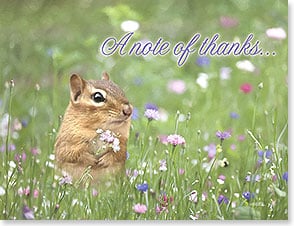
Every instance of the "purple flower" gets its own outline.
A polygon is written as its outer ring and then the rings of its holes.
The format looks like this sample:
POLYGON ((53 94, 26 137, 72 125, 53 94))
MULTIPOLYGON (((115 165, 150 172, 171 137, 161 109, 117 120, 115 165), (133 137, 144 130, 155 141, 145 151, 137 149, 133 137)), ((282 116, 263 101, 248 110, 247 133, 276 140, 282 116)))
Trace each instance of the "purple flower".
POLYGON ((218 200, 217 200, 219 205, 222 203, 228 204, 229 202, 228 198, 227 197, 223 195, 219 195, 218 200))
POLYGON ((208 66, 210 63, 210 59, 208 57, 204 56, 201 56, 197 58, 196 63, 197 65, 203 67, 204 66, 208 66))
POLYGON ((261 175, 257 174, 255 175, 248 175, 245 177, 245 181, 248 182, 260 182, 261 177, 259 176, 261 175))
POLYGON ((28 220, 33 220, 34 218, 34 212, 26 205, 24 205, 23 210, 23 217, 28 220))
POLYGON ((152 103, 149 103, 145 104, 145 109, 150 109, 157 110, 158 112, 158 108, 157 105, 156 105, 152 103))
POLYGON ((96 133, 100 134, 100 135, 99 139, 110 146, 113 150, 114 152, 118 152, 120 149, 120 143, 119 139, 118 139, 116 134, 109 130, 103 131, 102 129, 98 129, 97 128, 96 133))
POLYGON ((159 170, 162 171, 167 171, 167 163, 165 159, 161 160, 159 162, 160 165, 159 170))
POLYGON ((259 150, 257 153, 259 157, 258 160, 258 164, 261 164, 263 161, 264 159, 267 164, 270 160, 271 160, 273 152, 271 150, 267 150, 263 151, 264 150, 259 150))
POLYGON ((250 201, 250 199, 254 198, 254 194, 249 192, 248 190, 247 192, 243 192, 242 195, 247 201, 250 201))
POLYGON ((170 134, 167 138, 167 141, 168 143, 174 145, 172 146, 183 145, 185 144, 185 140, 182 136, 175 134, 171 135, 170 134))
POLYGON ((138 191, 145 192, 148 190, 148 184, 146 183, 142 183, 144 184, 138 184, 136 187, 138 191))
POLYGON ((59 185, 62 185, 60 186, 68 184, 72 184, 72 180, 71 176, 70 176, 66 174, 64 174, 59 180, 59 185))
POLYGON ((149 121, 155 120, 159 120, 160 118, 159 112, 157 110, 151 109, 146 109, 144 115, 149 121))
POLYGON ((227 131, 221 132, 222 131, 217 131, 216 133, 216 137, 217 137, 222 140, 229 139, 227 138, 231 137, 231 133, 227 131))
POLYGON ((141 214, 145 213, 147 210, 147 206, 143 204, 137 203, 139 204, 135 204, 133 207, 134 212, 141 214))
POLYGON ((239 118, 239 114, 235 112, 231 112, 230 115, 231 118, 234 119, 238 119, 239 118))
POLYGON ((214 158, 214 157, 216 154, 216 145, 214 144, 209 144, 209 145, 204 147, 204 151, 207 151, 208 153, 208 158, 210 159, 214 158))
POLYGON ((131 118, 133 120, 137 120, 139 117, 139 113, 138 109, 134 107, 133 110, 131 118))
POLYGON ((283 179, 287 182, 288 182, 288 172, 285 172, 282 176, 283 179))
POLYGON ((40 150, 38 148, 34 147, 31 149, 31 152, 34 157, 35 156, 39 154, 40 154, 40 150))

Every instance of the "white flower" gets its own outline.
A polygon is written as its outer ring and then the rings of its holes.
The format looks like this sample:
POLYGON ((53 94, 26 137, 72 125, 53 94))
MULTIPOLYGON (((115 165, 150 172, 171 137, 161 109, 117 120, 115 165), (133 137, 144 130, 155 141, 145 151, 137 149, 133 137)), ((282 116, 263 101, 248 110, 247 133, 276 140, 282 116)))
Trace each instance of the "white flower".
POLYGON ((280 40, 284 39, 288 36, 287 35, 284 29, 280 27, 276 27, 278 28, 271 28, 266 30, 266 35, 270 38, 280 40))
POLYGON ((255 67, 249 60, 245 60, 241 61, 238 61, 236 64, 236 66, 238 69, 250 72, 254 72, 256 68, 255 67))
POLYGON ((205 73, 199 73, 198 75, 198 79, 197 77, 196 82, 201 88, 206 89, 208 86, 208 75, 205 73))
POLYGON ((138 30, 140 26, 138 22, 133 20, 125 20, 127 21, 123 21, 120 26, 121 26, 121 29, 125 32, 133 32, 138 30))
POLYGON ((197 203, 198 201, 198 194, 196 190, 194 190, 190 193, 189 197, 189 201, 193 201, 191 202, 197 203))

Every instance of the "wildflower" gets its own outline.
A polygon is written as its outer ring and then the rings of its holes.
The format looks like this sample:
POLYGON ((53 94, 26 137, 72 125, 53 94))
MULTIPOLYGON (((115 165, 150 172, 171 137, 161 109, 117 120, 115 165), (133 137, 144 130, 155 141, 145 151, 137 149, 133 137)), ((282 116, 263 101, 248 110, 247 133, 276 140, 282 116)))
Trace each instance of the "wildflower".
POLYGON ((158 138, 161 143, 167 145, 168 144, 167 139, 168 136, 166 135, 159 135, 158 138))
POLYGON ((24 151, 22 154, 16 154, 14 158, 17 162, 24 162, 26 159, 26 155, 24 151))
POLYGON ((157 110, 159 110, 157 106, 158 105, 156 105, 152 103, 146 103, 145 105, 145 109, 151 109, 159 111, 157 110))
POLYGON ((149 121, 155 120, 159 120, 160 118, 160 116, 158 110, 150 109, 146 109, 144 115, 149 121))
POLYGON ((167 164, 165 159, 161 160, 159 162, 160 165, 159 170, 162 171, 167 171, 167 164))
POLYGON ((196 82, 201 88, 206 89, 208 86, 208 74, 204 73, 199 73, 198 75, 198 79, 197 77, 196 82))
POLYGON ((198 202, 198 192, 195 190, 194 190, 190 193, 189 197, 189 201, 196 203, 198 202))
POLYGON ((219 20, 221 26, 225 28, 232 28, 238 26, 239 22, 236 18, 231 17, 227 16, 221 16, 219 20))
POLYGON ((37 148, 35 147, 34 146, 31 150, 32 155, 35 156, 39 154, 40 152, 41 151, 37 148))
POLYGON ((98 195, 98 191, 97 190, 93 188, 92 191, 92 196, 95 197, 98 195))
POLYGON ((210 63, 210 59, 207 57, 205 56, 201 56, 197 58, 196 63, 198 66, 203 67, 204 66, 208 66, 210 63))
POLYGON ((133 206, 133 210, 137 213, 142 214, 146 212, 147 210, 147 206, 143 204, 138 204, 140 203, 136 204, 133 206))
POLYGON ((65 173, 64 174, 59 180, 59 185, 62 185, 60 186, 68 184, 72 184, 72 178, 68 175, 65 173))
POLYGON ((138 184, 136 187, 138 191, 145 192, 148 190, 148 184, 146 183, 142 183, 144 184, 138 184))
POLYGON ((98 129, 97 128, 96 133, 100 134, 100 135, 99 139, 112 148, 114 152, 118 152, 120 149, 120 143, 119 139, 118 139, 116 134, 109 130, 103 131, 102 129, 98 129))
POLYGON ((34 218, 34 212, 26 205, 24 205, 23 210, 23 217, 28 220, 33 220, 34 218))
POLYGON ((114 141, 114 137, 111 131, 110 130, 106 130, 106 131, 101 133, 100 138, 100 140, 105 142, 108 143, 112 143, 114 141))
POLYGON ((33 193, 33 197, 36 198, 38 198, 39 194, 39 190, 38 189, 34 189, 33 193))
POLYGON ((215 157, 216 153, 216 145, 214 144, 209 144, 209 145, 204 147, 203 150, 208 152, 208 158, 212 159, 213 158, 215 157))
POLYGON ((254 198, 254 194, 249 192, 248 190, 247 192, 243 192, 242 195, 247 201, 250 201, 251 198, 254 198))
POLYGON ((230 115, 231 118, 234 119, 238 119, 239 118, 239 114, 235 112, 231 112, 230 115))
POLYGON ((172 146, 183 145, 185 144, 185 140, 182 136, 175 134, 171 135, 170 134, 167 138, 167 141, 168 143, 174 145, 172 146))
POLYGON ((218 200, 217 200, 219 205, 222 203, 228 204, 229 202, 228 198, 227 197, 223 195, 219 195, 218 200))
POLYGON ((230 67, 222 67, 220 70, 220 79, 222 80, 226 80, 230 79, 232 70, 230 67))
POLYGON ((288 172, 285 172, 282 176, 283 179, 287 182, 288 182, 288 172))
POLYGON ((248 175, 245 177, 245 181, 248 182, 260 182, 261 177, 259 176, 261 175, 257 174, 255 175, 248 175))
POLYGON ((156 213, 160 213, 164 211, 167 213, 168 213, 168 208, 171 203, 173 203, 173 199, 174 201, 173 197, 168 197, 164 191, 160 196, 159 199, 160 205, 156 207, 156 213))
POLYGON ((127 21, 123 21, 120 26, 123 31, 126 32, 133 32, 139 29, 140 25, 137 21, 131 20, 125 20, 127 21))
POLYGON ((218 179, 217 180, 218 183, 220 184, 224 184, 226 177, 223 175, 219 175, 218 179))
POLYGON ((179 175, 183 175, 185 172, 186 171, 182 168, 178 168, 180 169, 178 171, 179 175))
POLYGON ((168 90, 177 94, 183 94, 186 90, 186 83, 182 80, 172 80, 170 81, 169 81, 167 86, 168 90))
POLYGON ((280 27, 276 27, 278 28, 270 28, 266 30, 266 35, 270 38, 274 39, 279 40, 285 39, 287 36, 287 35, 284 29, 280 27))
POLYGON ((246 136, 242 134, 238 136, 238 141, 244 141, 246 137, 246 136))
POLYGON ((236 63, 236 67, 241 70, 250 72, 254 72, 256 69, 254 65, 248 60, 242 60, 244 61, 239 61, 236 63))
POLYGON ((134 107, 133 110, 131 118, 133 120, 137 120, 139 117, 139 113, 138 109, 134 107))
POLYGON ((272 158, 272 150, 266 149, 268 150, 262 151, 264 150, 260 150, 257 152, 258 156, 258 164, 261 164, 263 161, 264 159, 266 163, 270 162, 272 158))
POLYGON ((252 89, 252 85, 248 83, 245 83, 241 85, 240 88, 241 91, 246 94, 251 92, 253 88, 252 89))
POLYGON ((221 131, 217 131, 216 133, 216 137, 217 137, 223 141, 224 140, 230 138, 228 137, 232 137, 231 136, 230 132, 226 131, 222 132, 221 131))

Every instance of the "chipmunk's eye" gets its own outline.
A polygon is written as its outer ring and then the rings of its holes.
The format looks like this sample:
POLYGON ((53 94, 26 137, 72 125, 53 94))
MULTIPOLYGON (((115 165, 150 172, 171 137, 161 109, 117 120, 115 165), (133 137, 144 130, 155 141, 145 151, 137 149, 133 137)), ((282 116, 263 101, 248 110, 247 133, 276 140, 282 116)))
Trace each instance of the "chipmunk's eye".
POLYGON ((97 103, 104 102, 105 100, 104 96, 99 92, 95 92, 97 93, 92 94, 92 99, 97 103))

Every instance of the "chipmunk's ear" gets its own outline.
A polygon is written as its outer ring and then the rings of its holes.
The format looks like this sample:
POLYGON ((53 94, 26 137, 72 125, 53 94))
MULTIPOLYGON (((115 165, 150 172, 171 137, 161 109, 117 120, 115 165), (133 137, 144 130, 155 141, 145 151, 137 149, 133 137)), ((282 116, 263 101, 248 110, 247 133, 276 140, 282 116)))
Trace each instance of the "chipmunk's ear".
POLYGON ((82 79, 80 75, 76 74, 72 74, 70 78, 70 83, 71 99, 73 103, 77 103, 79 100, 79 98, 83 91, 86 85, 86 84, 85 80, 82 79))
POLYGON ((103 72, 102 75, 102 80, 109 80, 109 76, 110 77, 108 73, 107 72, 103 72))

